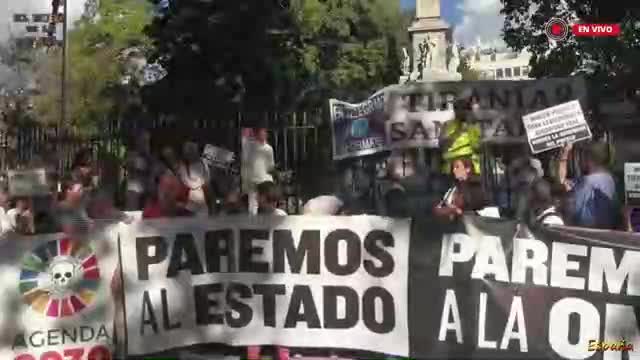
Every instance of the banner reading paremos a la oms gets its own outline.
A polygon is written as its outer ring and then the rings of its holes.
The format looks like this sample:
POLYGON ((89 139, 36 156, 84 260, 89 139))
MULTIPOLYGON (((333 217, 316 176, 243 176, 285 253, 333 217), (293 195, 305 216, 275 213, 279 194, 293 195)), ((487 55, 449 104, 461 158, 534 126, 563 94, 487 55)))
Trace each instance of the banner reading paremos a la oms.
POLYGON ((111 295, 110 285, 117 262, 117 248, 112 247, 116 242, 107 237, 117 233, 114 227, 97 229, 89 239, 80 240, 57 234, 30 236, 6 235, 0 242, 0 359, 32 360, 49 359, 108 359, 113 357, 113 335, 114 301, 111 295))
POLYGON ((561 227, 544 228, 528 231, 512 222, 468 216, 458 228, 448 228, 436 222, 415 221, 412 232, 409 305, 411 343, 411 357, 419 359, 601 359, 608 360, 639 359, 640 351, 640 236, 612 231, 593 231, 561 227), (598 344, 614 345, 614 349, 598 352, 598 344))
POLYGON ((370 351, 407 356, 409 352, 409 341, 407 308, 408 256, 410 221, 361 216, 351 217, 292 217, 267 218, 257 217, 223 217, 211 220, 192 219, 146 221, 130 225, 121 238, 127 316, 128 354, 137 355, 203 343, 224 343, 235 346, 275 344, 296 347, 364 349, 370 351))

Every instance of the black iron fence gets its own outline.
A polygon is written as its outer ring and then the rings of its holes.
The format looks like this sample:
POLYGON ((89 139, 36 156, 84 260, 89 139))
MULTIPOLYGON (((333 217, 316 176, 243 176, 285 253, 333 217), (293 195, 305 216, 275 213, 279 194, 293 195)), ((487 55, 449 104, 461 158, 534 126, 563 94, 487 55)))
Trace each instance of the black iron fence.
MULTIPOLYGON (((170 146, 179 151, 182 144, 187 141, 197 142, 201 145, 210 144, 226 148, 239 154, 241 127, 265 126, 270 130, 270 142, 274 149, 276 161, 279 170, 293 175, 293 180, 288 189, 299 197, 305 197, 300 192, 308 187, 300 186, 300 177, 307 178, 311 176, 310 171, 321 173, 331 164, 331 134, 326 114, 319 110, 302 111, 285 115, 274 112, 252 113, 252 115, 238 113, 227 115, 219 114, 214 118, 192 122, 187 122, 175 117, 163 117, 149 121, 114 120, 103 123, 98 130, 90 133, 82 133, 70 131, 62 132, 56 127, 37 125, 25 125, 13 130, 0 133, 0 170, 45 167, 55 171, 58 178, 65 176, 70 170, 75 154, 82 149, 89 149, 97 162, 107 157, 120 164, 119 169, 122 169, 128 145, 143 129, 151 133, 152 148, 158 153, 162 147, 170 146)), ((119 181, 123 181, 124 172, 113 169, 118 173, 119 181)))

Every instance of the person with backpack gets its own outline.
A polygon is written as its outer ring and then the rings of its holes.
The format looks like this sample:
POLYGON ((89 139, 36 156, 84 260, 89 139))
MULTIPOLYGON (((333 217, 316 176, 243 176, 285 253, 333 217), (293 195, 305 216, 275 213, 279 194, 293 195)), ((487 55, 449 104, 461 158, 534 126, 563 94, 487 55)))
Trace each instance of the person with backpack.
POLYGON ((616 182, 607 167, 609 160, 609 148, 606 143, 598 142, 592 142, 581 148, 580 169, 584 175, 573 181, 567 179, 567 164, 568 158, 573 148, 571 145, 566 146, 561 153, 558 172, 560 180, 564 185, 569 194, 570 216, 571 224, 577 226, 597 229, 610 230, 616 229, 620 224, 620 208, 616 188, 616 182))
POLYGON ((553 195, 553 189, 550 183, 543 179, 535 179, 531 185, 529 196, 530 221, 534 224, 541 225, 564 225, 564 221, 562 215, 555 205, 556 202, 553 195))

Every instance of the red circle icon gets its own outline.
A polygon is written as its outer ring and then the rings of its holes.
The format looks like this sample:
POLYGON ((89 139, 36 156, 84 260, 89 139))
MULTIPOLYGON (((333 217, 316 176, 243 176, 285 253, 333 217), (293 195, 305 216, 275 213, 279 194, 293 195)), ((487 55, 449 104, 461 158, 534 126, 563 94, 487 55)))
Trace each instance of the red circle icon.
POLYGON ((564 20, 557 18, 552 18, 546 23, 545 28, 545 33, 550 40, 559 41, 563 40, 567 38, 569 32, 569 28, 568 24, 564 20))

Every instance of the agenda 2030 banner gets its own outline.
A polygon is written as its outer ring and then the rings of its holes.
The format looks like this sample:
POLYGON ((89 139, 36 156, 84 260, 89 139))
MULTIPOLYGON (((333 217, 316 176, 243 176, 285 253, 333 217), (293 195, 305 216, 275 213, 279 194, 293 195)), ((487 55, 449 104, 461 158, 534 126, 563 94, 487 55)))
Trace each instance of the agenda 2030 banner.
POLYGON ((114 316, 114 301, 111 296, 110 284, 117 264, 117 248, 111 246, 116 243, 107 237, 116 232, 114 228, 100 228, 87 239, 73 239, 60 234, 29 236, 6 234, 0 241, 0 358, 14 360, 55 360, 60 359, 83 360, 112 359, 114 350, 113 322, 114 316))
POLYGON ((408 356, 409 342, 407 305, 408 260, 410 221, 372 217, 292 217, 267 218, 257 217, 223 217, 215 219, 153 220, 129 225, 121 236, 122 264, 126 304, 128 354, 139 355, 204 343, 223 343, 234 346, 275 344, 294 347, 365 349, 369 351, 408 356))
POLYGON ((456 98, 471 97, 478 101, 479 106, 472 111, 474 118, 481 124, 484 140, 509 141, 521 140, 526 145, 526 140, 521 116, 540 110, 574 100, 578 100, 584 109, 587 109, 587 92, 583 77, 569 77, 538 80, 502 81, 417 82, 390 86, 380 90, 365 102, 358 104, 351 104, 336 100, 330 100, 330 105, 334 147, 333 156, 335 160, 367 155, 390 150, 420 147, 438 148, 442 130, 446 122, 454 118, 453 104, 456 98))

